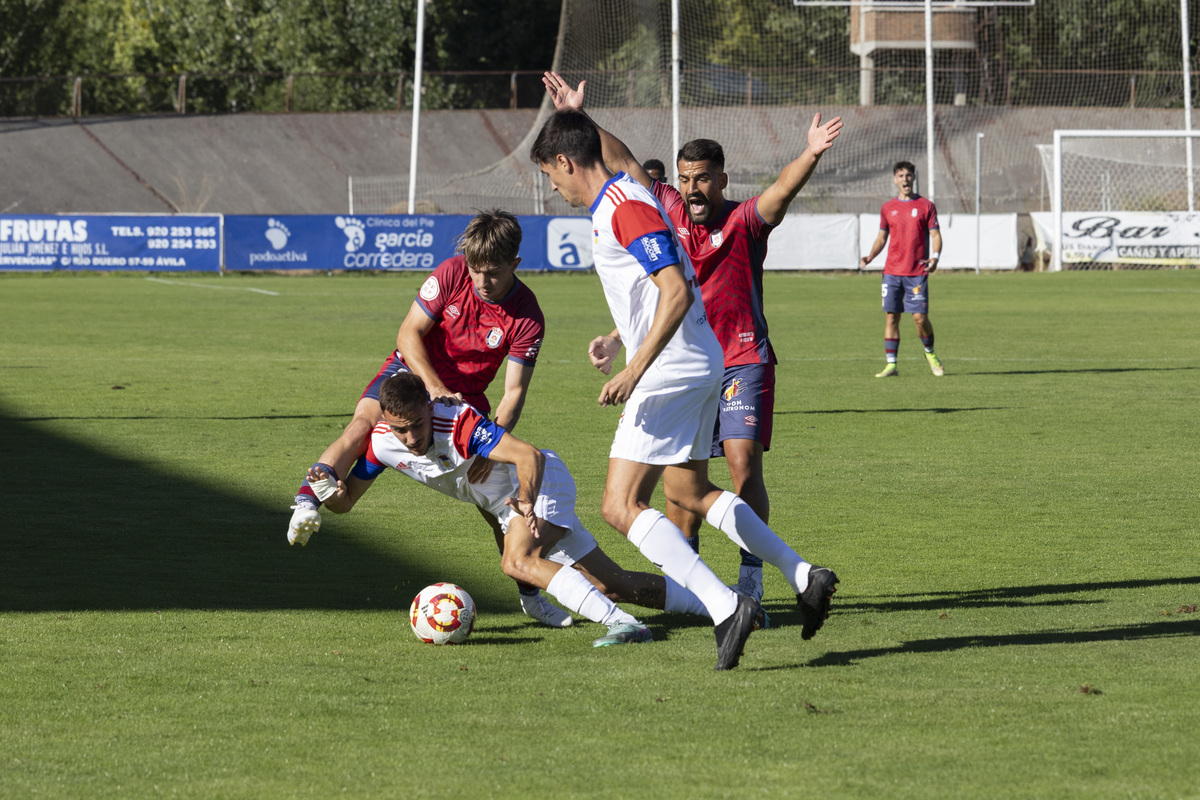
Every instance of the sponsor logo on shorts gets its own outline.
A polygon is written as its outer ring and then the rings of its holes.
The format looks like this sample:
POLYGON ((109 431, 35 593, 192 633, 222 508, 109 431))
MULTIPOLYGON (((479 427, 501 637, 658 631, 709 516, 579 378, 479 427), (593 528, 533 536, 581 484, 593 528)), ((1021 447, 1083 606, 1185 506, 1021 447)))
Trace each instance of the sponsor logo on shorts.
POLYGON ((748 415, 743 418, 747 426, 753 426, 758 424, 758 418, 753 415, 748 415))
POLYGON ((432 301, 438 296, 440 289, 437 279, 431 275, 424 283, 421 288, 419 294, 421 298, 427 301, 432 301))
POLYGON ((919 296, 921 292, 921 287, 917 286, 914 286, 912 292, 913 290, 913 294, 919 296))
POLYGON ((493 327, 489 332, 486 338, 486 345, 491 349, 497 348, 500 344, 503 338, 503 331, 498 327, 493 327))
POLYGON ((728 402, 732 400, 743 392, 745 388, 741 378, 735 378, 731 383, 724 391, 723 396, 725 401, 728 402))

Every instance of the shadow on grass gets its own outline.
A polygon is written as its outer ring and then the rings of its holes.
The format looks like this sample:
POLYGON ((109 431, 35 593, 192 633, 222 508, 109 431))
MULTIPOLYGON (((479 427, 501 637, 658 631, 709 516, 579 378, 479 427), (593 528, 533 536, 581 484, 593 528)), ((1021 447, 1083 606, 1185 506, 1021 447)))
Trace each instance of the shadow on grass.
MULTIPOLYGON (((288 548, 285 534, 289 493, 282 494, 278 505, 262 505, 245 496, 228 493, 128 458, 121 459, 5 415, 0 407, 0 457, 11 472, 10 489, 0 513, 0 611, 116 610, 116 609, 406 609, 420 587, 441 576, 425 542, 413 541, 409 548, 380 550, 346 536, 322 536, 318 546, 288 548)), ((512 593, 492 598, 482 587, 471 592, 482 609, 513 612, 512 593)), ((480 549, 481 559, 495 552, 489 546, 480 549)), ((405 548, 400 536, 393 547, 405 548)))
POLYGON ((1137 372, 1159 372, 1196 370, 1200 367, 1190 366, 1182 366, 1178 367, 1124 367, 1065 369, 1040 369, 993 371, 973 371, 965 374, 984 376, 1037 375, 1050 374, 1107 374, 1137 372))
POLYGON ((930 408, 889 408, 867 409, 837 409, 794 411, 784 411, 777 410, 773 413, 778 416, 794 414, 807 415, 842 414, 877 414, 900 413, 926 413, 943 414, 967 412, 1013 410, 1013 407, 966 407, 960 408, 938 407, 930 408))
POLYGON ((1088 604, 1103 601, 1069 598, 1053 598, 1054 595, 1076 594, 1087 592, 1148 588, 1160 586, 1200 584, 1200 575, 1187 577, 1039 585, 993 588, 964 591, 928 592, 886 596, 878 599, 869 598, 843 603, 834 598, 833 610, 837 612, 853 610, 881 612, 894 612, 918 610, 943 610, 953 608, 1006 607, 1032 605, 1042 606, 1088 604))
POLYGON ((903 654, 940 653, 976 648, 1060 644, 1072 644, 1135 639, 1200 636, 1200 620, 1181 620, 1148 623, 1121 627, 1074 630, 1055 630, 1040 632, 939 638, 911 641, 895 646, 827 653, 802 665, 794 665, 774 668, 787 669, 802 666, 815 667, 838 666, 850 666, 870 658, 903 654))

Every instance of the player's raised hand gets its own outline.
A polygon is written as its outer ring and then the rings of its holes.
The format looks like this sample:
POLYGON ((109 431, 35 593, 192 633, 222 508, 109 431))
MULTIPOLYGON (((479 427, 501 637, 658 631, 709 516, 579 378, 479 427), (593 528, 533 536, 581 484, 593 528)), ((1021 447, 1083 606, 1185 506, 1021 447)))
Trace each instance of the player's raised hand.
POLYGON ((590 342, 588 348, 588 355, 592 365, 606 375, 611 374, 613 361, 620 351, 622 345, 620 339, 610 335, 598 336, 590 342))
POLYGON ((840 133, 843 125, 841 116, 836 117, 823 125, 821 123, 821 115, 818 111, 814 116, 807 135, 809 149, 812 154, 818 156, 822 154, 832 146, 834 141, 840 133))
POLYGON ((586 80, 580 82, 577 89, 573 89, 557 72, 549 71, 544 73, 543 82, 557 110, 574 110, 579 111, 583 109, 586 80))

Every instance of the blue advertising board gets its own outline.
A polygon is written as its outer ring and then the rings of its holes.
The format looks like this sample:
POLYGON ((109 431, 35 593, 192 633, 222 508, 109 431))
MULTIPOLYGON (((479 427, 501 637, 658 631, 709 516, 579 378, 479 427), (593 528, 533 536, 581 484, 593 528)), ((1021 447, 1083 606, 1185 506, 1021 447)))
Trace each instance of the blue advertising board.
MULTIPOLYGON (((365 214, 357 215, 225 215, 225 269, 230 270, 414 270, 427 272, 455 254, 458 239, 473 215, 418 215, 365 214)), ((523 233, 521 269, 532 270, 581 268, 570 259, 547 258, 547 217, 522 215, 519 219, 523 233)))
POLYGON ((221 219, 219 215, 0 215, 0 270, 25 271, 80 270, 149 271, 216 271, 220 269, 221 247, 221 219))
POLYGON ((455 241, 470 219, 469 215, 382 215, 226 215, 225 220, 225 265, 227 270, 430 270, 455 253, 455 241))

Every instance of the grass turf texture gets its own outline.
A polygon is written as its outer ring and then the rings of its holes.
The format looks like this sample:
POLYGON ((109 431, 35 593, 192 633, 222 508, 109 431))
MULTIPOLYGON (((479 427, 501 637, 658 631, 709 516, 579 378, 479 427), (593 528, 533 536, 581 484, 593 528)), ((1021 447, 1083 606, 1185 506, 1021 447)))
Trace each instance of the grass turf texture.
MULTIPOLYGON (((541 629, 519 613, 514 585, 500 574, 490 535, 475 512, 394 476, 384 476, 350 516, 331 515, 306 549, 286 547, 287 506, 304 469, 340 431, 360 390, 383 360, 423 275, 312 278, 0 276, 0 454, 10 473, 0 543, 0 797, 889 797, 1196 797, 1200 688, 1195 679, 1200 590, 1196 451, 1200 272, 1120 273, 934 276, 932 315, 946 378, 931 376, 909 319, 903 320, 899 379, 875 380, 884 359, 877 276, 767 275, 765 300, 780 363, 773 449, 765 459, 774 526, 803 556, 836 569, 843 579, 827 628, 806 644, 787 583, 768 567, 765 604, 778 628, 753 634, 739 670, 715 674, 712 628, 693 619, 634 609, 654 629, 656 643, 594 650, 599 625, 541 629), (480 619, 468 645, 435 649, 410 634, 405 611, 419 588, 438 579, 462 583, 479 603, 480 619)), ((595 406, 602 379, 585 361, 586 342, 612 326, 594 276, 527 276, 546 310, 549 333, 518 434, 565 457, 579 484, 579 512, 607 551, 626 567, 647 564, 597 514, 616 411, 595 406)), ((707 528, 703 553, 721 576, 736 579, 736 549, 707 528)), ((712 476, 727 486, 724 462, 713 461, 712 476)))

